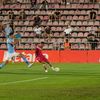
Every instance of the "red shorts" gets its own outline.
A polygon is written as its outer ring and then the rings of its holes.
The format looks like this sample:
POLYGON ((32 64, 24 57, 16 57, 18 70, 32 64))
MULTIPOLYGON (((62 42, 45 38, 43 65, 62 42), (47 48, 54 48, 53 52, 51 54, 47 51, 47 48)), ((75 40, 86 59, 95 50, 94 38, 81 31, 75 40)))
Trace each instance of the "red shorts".
POLYGON ((38 61, 41 63, 46 62, 48 62, 48 59, 44 56, 37 56, 36 59, 38 61))

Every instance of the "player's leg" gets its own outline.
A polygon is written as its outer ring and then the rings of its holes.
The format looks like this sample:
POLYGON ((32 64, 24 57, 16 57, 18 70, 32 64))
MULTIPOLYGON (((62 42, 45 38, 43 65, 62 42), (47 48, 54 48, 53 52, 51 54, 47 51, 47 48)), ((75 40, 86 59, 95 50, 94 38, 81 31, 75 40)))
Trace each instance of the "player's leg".
POLYGON ((12 57, 11 59, 13 64, 15 61, 15 57, 12 57))
POLYGON ((11 57, 11 54, 7 53, 7 55, 4 61, 4 63, 3 61, 0 65, 0 68, 3 68, 8 62, 11 57))
POLYGON ((45 72, 49 72, 48 71, 46 64, 47 63, 43 63, 43 66, 45 70, 45 72))
POLYGON ((40 57, 39 61, 40 60, 39 62, 42 62, 48 65, 49 65, 50 68, 55 71, 55 69, 45 56, 41 56, 43 57, 40 57))
POLYGON ((31 67, 33 64, 34 63, 30 63, 23 54, 20 53, 18 56, 22 58, 24 62, 29 66, 27 67, 31 67))
POLYGON ((3 68, 8 62, 8 60, 4 61, 4 62, 0 64, 0 68, 3 68))
POLYGON ((50 66, 48 67, 52 67, 50 68, 55 71, 55 69, 49 61, 46 61, 46 63, 50 66))

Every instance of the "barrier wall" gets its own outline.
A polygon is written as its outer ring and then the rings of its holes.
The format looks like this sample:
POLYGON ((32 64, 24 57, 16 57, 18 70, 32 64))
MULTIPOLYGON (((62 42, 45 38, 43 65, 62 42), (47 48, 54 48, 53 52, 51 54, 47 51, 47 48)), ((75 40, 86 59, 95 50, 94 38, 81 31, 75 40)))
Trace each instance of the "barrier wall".
MULTIPOLYGON (((47 50, 43 51, 43 54, 48 58, 50 62, 61 62, 76 63, 99 63, 100 59, 100 51, 98 50, 95 51, 91 50, 87 51, 87 50, 82 51, 80 50, 81 51, 77 50, 64 50, 60 51, 50 50, 47 50)), ((34 51, 30 50, 18 50, 15 52, 20 52, 24 54, 30 62, 34 62, 35 60, 35 56, 34 51)), ((7 54, 7 52, 2 50, 0 50, 0 62, 2 62, 5 58, 7 54)), ((24 61, 20 58, 16 57, 15 61, 18 62, 22 62, 24 61)))

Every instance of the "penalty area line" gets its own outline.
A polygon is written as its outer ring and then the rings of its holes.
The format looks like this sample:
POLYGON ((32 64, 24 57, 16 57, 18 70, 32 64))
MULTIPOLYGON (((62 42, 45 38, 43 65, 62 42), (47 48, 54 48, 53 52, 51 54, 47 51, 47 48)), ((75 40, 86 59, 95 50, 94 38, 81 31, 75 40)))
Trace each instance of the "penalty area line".
POLYGON ((10 82, 0 83, 0 85, 7 85, 11 84, 22 83, 34 81, 47 79, 49 77, 42 77, 40 78, 36 78, 27 80, 15 81, 10 82))

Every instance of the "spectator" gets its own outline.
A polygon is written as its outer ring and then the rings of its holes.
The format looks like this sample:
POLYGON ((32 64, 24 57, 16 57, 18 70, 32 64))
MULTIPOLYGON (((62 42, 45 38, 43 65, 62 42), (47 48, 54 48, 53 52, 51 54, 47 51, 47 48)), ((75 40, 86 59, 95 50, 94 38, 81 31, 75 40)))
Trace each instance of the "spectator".
POLYGON ((89 14, 89 19, 91 20, 95 20, 96 18, 96 13, 94 9, 92 9, 89 14))
POLYGON ((51 12, 53 13, 49 15, 49 21, 54 22, 55 20, 55 16, 53 12, 51 12))
POLYGON ((56 12, 52 12, 52 13, 49 17, 50 21, 55 22, 53 21, 58 21, 59 22, 61 15, 60 11, 54 11, 56 12))
POLYGON ((36 17, 34 19, 34 24, 32 25, 37 26, 39 26, 40 25, 42 21, 40 17, 38 16, 40 15, 36 15, 36 17))
POLYGON ((98 47, 98 43, 99 41, 94 37, 92 37, 92 39, 90 43, 91 47, 92 50, 96 50, 97 45, 98 47))
POLYGON ((10 20, 13 20, 14 18, 14 13, 11 9, 11 12, 10 10, 8 15, 10 20))
POLYGON ((68 24, 65 30, 64 29, 65 37, 69 38, 71 33, 73 30, 73 28, 69 25, 68 24))
POLYGON ((32 8, 36 9, 37 5, 37 0, 30 0, 31 2, 31 4, 32 8))
POLYGON ((46 10, 47 11, 49 7, 49 4, 47 0, 43 0, 40 7, 41 10, 41 8, 46 10))
POLYGON ((91 42, 92 38, 96 36, 91 32, 93 31, 90 30, 88 35, 87 38, 88 42, 91 42))
POLYGON ((40 38, 42 35, 42 28, 37 25, 36 26, 35 28, 34 26, 34 30, 33 30, 36 35, 37 38, 40 38))
POLYGON ((59 22, 59 21, 61 17, 61 12, 60 11, 56 11, 55 10, 54 15, 55 20, 59 22))
POLYGON ((69 44, 68 39, 65 38, 64 41, 64 49, 68 49, 66 50, 70 49, 70 42, 69 44))
POLYGON ((23 8, 20 12, 20 16, 19 14, 21 20, 27 19, 26 18, 26 14, 23 8))
POLYGON ((95 32, 92 30, 91 29, 87 37, 88 43, 89 46, 90 44, 91 49, 94 50, 96 49, 98 40, 95 38, 95 32))
POLYGON ((44 37, 46 38, 50 40, 51 40, 51 37, 52 31, 50 26, 47 26, 45 29, 45 30, 44 34, 45 32, 44 37))

